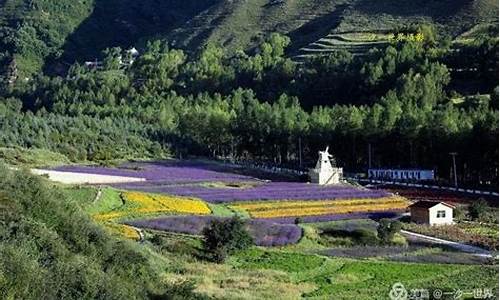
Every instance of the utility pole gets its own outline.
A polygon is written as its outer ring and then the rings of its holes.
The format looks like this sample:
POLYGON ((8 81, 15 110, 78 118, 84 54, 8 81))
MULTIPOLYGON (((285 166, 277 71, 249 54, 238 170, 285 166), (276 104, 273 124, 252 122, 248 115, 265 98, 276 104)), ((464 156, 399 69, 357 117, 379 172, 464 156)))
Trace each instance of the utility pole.
POLYGON ((453 166, 454 182, 454 184, 457 189, 458 185, 457 180, 456 161, 456 156, 459 154, 456 152, 452 152, 448 153, 452 156, 453 166))
POLYGON ((299 165, 301 169, 302 167, 302 151, 301 138, 300 136, 298 140, 299 148, 299 165))
POLYGON ((371 143, 368 143, 368 168, 371 169, 372 165, 372 156, 371 143))

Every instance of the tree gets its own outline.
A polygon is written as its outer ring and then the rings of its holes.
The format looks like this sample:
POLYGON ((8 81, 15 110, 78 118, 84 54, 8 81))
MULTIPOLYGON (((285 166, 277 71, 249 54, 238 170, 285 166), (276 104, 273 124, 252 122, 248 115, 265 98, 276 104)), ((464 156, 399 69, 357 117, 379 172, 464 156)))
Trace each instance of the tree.
POLYGON ((203 242, 203 248, 208 259, 215 262, 220 263, 224 261, 227 256, 233 253, 237 250, 248 248, 253 242, 252 238, 246 230, 243 221, 236 217, 235 218, 220 220, 213 220, 208 227, 203 230, 204 241, 203 242))
POLYGON ((120 47, 112 47, 114 48, 109 48, 103 51, 104 58, 103 59, 103 66, 105 70, 117 70, 120 68, 122 61, 122 51, 120 47))
POLYGON ((393 241, 394 235, 400 231, 402 226, 400 222, 395 220, 393 221, 389 219, 381 219, 377 228, 377 235, 383 244, 389 244, 393 241))
POLYGON ((477 220, 481 218, 487 211, 488 209, 488 205, 487 201, 481 198, 477 201, 475 201, 468 207, 469 215, 472 220, 477 220))

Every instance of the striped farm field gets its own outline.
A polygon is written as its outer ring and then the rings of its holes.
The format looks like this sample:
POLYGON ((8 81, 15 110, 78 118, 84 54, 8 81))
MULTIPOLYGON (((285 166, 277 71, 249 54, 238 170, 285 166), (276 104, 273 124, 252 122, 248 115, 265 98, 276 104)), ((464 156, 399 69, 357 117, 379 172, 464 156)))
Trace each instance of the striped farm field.
POLYGON ((296 217, 306 216, 323 215, 340 214, 364 212, 376 212, 394 210, 402 210, 407 208, 408 203, 404 198, 398 197, 386 197, 377 199, 359 199, 337 200, 311 201, 278 201, 254 203, 237 203, 230 206, 233 209, 247 212, 251 217, 256 218, 296 217))
POLYGON ((192 214, 202 215, 211 213, 211 211, 205 202, 199 199, 182 197, 177 196, 157 195, 138 192, 125 192, 121 194, 124 205, 115 210, 94 215, 94 219, 101 221, 110 221, 110 220, 123 218, 128 216, 145 215, 157 213, 192 214))

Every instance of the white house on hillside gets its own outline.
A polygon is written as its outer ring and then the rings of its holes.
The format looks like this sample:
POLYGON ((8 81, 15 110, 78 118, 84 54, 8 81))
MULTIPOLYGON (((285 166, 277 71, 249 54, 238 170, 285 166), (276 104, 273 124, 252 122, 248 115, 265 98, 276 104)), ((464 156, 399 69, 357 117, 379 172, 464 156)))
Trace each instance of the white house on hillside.
POLYGON ((440 225, 453 224, 453 210, 455 206, 442 202, 432 201, 419 201, 409 206, 412 221, 416 223, 434 225, 440 225))

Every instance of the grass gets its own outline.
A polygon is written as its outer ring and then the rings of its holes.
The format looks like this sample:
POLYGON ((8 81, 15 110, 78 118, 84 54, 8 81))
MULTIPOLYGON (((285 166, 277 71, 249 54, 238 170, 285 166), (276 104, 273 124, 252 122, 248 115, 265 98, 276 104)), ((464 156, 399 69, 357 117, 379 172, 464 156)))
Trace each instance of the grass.
POLYGON ((320 267, 323 265, 327 258, 316 255, 311 255, 294 252, 276 251, 265 251, 255 248, 246 251, 240 252, 232 263, 235 267, 247 269, 252 269, 271 268, 274 270, 283 271, 291 273, 297 273, 309 269, 315 269, 320 267))
MULTIPOLYGON (((369 219, 359 219, 355 220, 345 220, 302 224, 298 225, 303 229, 303 235, 297 244, 292 245, 288 245, 282 248, 289 251, 297 251, 311 253, 316 253, 329 248, 340 247, 353 247, 362 246, 370 244, 376 245, 378 241, 376 237, 377 233, 376 229, 378 224, 376 221, 369 219)), ((401 234, 396 234, 393 240, 394 245, 404 246, 408 244, 406 240, 401 234)))
POLYGON ((33 148, 28 149, 22 148, 10 148, 0 147, 0 161, 2 161, 9 165, 20 167, 28 167, 26 168, 41 167, 54 166, 66 164, 70 162, 68 158, 61 154, 49 151, 49 150, 33 148))
POLYGON ((213 215, 223 217, 231 217, 237 215, 237 213, 236 212, 225 205, 219 204, 208 204, 208 205, 211 210, 213 215))
POLYGON ((254 249, 238 253, 236 257, 232 258, 230 264, 236 268, 253 270, 264 269, 280 270, 286 272, 295 283, 309 283, 317 288, 313 291, 305 294, 305 298, 313 298, 324 299, 334 295, 338 299, 363 299, 386 298, 389 290, 394 283, 399 282, 410 288, 427 288, 438 287, 446 290, 456 288, 460 288, 465 291, 471 291, 475 288, 480 287, 496 288, 497 284, 496 279, 498 275, 497 266, 474 266, 400 263, 381 261, 367 261, 348 259, 327 258, 316 255, 310 255, 294 252, 270 251, 254 248, 254 249), (472 280, 473 273, 482 278, 478 280, 472 280))
POLYGON ((82 208, 85 208, 92 205, 94 200, 95 200, 97 193, 97 192, 96 188, 87 186, 75 186, 71 187, 63 187, 62 190, 67 196, 67 197, 72 199, 78 203, 82 208))
POLYGON ((260 183, 250 182, 206 182, 199 185, 209 188, 222 189, 243 189, 250 188, 254 187, 260 183))
POLYGON ((87 211, 92 215, 99 213, 103 213, 112 211, 119 208, 123 205, 123 202, 120 195, 121 193, 120 191, 113 188, 106 187, 102 190, 102 194, 99 200, 87 207, 87 211))
POLYGON ((410 231, 439 238, 464 243, 481 247, 491 250, 498 250, 499 245, 498 240, 499 236, 498 229, 498 225, 487 225, 471 222, 461 223, 451 225, 432 226, 412 223, 403 223, 403 228, 410 231))
POLYGON ((480 224, 476 223, 474 224, 459 223, 459 227, 463 229, 465 231, 470 233, 477 234, 484 236, 487 236, 493 238, 497 238, 499 233, 498 226, 496 225, 492 225, 480 224))

